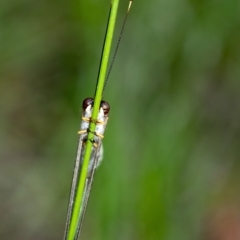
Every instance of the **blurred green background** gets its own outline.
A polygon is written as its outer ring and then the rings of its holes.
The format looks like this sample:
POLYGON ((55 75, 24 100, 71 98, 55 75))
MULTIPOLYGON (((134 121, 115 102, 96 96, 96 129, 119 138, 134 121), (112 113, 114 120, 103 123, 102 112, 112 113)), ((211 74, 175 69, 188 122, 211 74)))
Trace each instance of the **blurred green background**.
MULTIPOLYGON (((239 145, 240 139, 240 2, 236 0, 154 0, 150 1, 134 1, 131 10, 117 57, 104 97, 111 105, 110 117, 104 141, 104 160, 96 173, 84 224, 81 239, 102 240, 230 240, 240 239, 240 149, 239 145)), ((1 0, 0 5, 0 151, 0 195, 1 199, 0 214, 0 239, 23 240, 43 240, 63 239, 68 200, 77 144, 82 102, 84 98, 93 96, 108 13, 110 0, 64 1, 1 0)), ((121 0, 113 46, 115 46, 129 0, 121 0)))

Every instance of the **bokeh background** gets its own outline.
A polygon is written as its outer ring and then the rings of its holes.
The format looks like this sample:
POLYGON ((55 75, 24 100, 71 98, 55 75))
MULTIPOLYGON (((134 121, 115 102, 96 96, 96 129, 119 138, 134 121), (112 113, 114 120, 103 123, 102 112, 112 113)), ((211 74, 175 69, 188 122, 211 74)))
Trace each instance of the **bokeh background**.
MULTIPOLYGON (((240 146, 240 2, 236 0, 165 0, 137 1, 133 3, 115 64, 104 97, 111 105, 110 117, 104 141, 105 152, 104 159, 95 176, 81 239, 102 240, 235 240, 240 239, 240 146)), ((47 240, 62 239, 64 230, 70 186, 77 145, 82 100, 94 94, 101 51, 108 13, 110 0, 62 1, 0 0, 0 181, 0 239, 21 240, 47 240)), ((121 0, 113 46, 115 47, 129 0, 121 0)))

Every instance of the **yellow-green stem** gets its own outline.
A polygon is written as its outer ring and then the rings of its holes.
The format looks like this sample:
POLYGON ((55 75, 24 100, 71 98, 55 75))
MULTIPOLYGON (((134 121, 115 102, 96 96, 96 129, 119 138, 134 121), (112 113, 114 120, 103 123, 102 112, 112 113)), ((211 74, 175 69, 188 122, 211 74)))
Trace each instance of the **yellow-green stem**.
POLYGON ((93 145, 94 132, 96 127, 96 122, 102 98, 102 94, 105 80, 110 52, 116 19, 118 7, 119 0, 112 0, 111 4, 110 13, 109 19, 107 27, 105 40, 103 50, 100 66, 99 74, 94 98, 94 104, 92 114, 92 120, 90 124, 87 140, 86 148, 84 157, 83 162, 83 167, 81 168, 81 172, 77 189, 76 197, 75 199, 72 216, 69 229, 68 240, 74 240, 76 235, 79 219, 81 206, 84 192, 84 188, 87 175, 90 158, 93 145))

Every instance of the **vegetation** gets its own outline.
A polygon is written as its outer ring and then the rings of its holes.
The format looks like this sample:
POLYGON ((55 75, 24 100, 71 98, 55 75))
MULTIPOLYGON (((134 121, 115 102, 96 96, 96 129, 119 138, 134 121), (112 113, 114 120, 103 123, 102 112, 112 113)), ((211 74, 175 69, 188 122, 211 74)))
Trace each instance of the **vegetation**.
MULTIPOLYGON (((238 1, 198 1, 155 0, 151 1, 134 1, 118 54, 104 97, 111 105, 110 117, 104 140, 104 160, 96 172, 82 233, 82 239, 105 240, 158 240, 233 239, 234 226, 238 225, 239 203, 239 159, 240 59, 239 42, 240 42, 238 1), (227 222, 233 223, 229 229, 227 222)), ((1 220, 0 239, 48 240, 59 239, 63 237, 69 192, 77 145, 82 99, 94 96, 96 80, 109 7, 109 0, 95 1, 34 1, 26 0, 12 1, 2 0, 0 4, 1 23, 0 48, 0 90, 1 100, 0 105, 1 209, 1 220)), ((114 46, 129 1, 120 1, 114 46)))

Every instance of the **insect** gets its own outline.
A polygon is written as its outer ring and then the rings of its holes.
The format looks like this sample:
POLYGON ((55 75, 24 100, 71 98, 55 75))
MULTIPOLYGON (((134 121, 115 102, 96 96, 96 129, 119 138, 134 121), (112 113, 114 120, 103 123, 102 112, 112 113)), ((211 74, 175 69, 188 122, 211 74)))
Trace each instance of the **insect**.
MULTIPOLYGON (((87 172, 87 176, 85 186, 82 206, 80 211, 81 213, 79 219, 79 224, 77 234, 78 236, 83 221, 90 192, 94 174, 95 170, 100 164, 102 160, 103 156, 103 150, 102 141, 106 127, 108 119, 108 114, 110 110, 110 105, 105 101, 101 101, 100 107, 96 124, 96 128, 94 134, 94 139, 92 139, 93 145, 90 159, 87 172)), ((91 121, 92 111, 93 105, 94 103, 93 98, 87 98, 83 101, 82 108, 83 108, 82 119, 78 133, 80 135, 79 139, 76 159, 71 189, 67 218, 66 228, 65 235, 66 240, 68 230, 69 228, 73 210, 73 205, 75 200, 76 194, 76 190, 82 165, 82 161, 84 156, 86 143, 87 139, 87 134, 89 130, 89 125, 91 121)))

